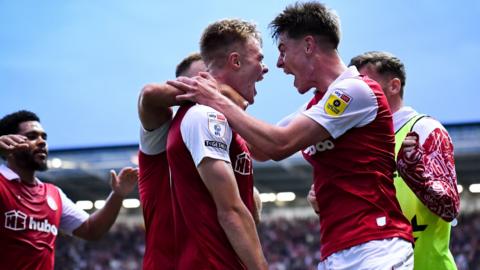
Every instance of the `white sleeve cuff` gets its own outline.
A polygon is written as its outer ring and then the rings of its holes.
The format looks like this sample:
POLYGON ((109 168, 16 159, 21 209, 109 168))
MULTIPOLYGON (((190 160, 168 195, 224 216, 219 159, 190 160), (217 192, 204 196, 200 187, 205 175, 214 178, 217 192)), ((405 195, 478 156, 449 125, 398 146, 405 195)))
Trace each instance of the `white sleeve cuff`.
POLYGON ((142 126, 140 129, 140 141, 139 145, 140 151, 147 155, 156 155, 165 151, 166 149, 166 143, 168 135, 168 131, 170 126, 171 121, 168 121, 156 129, 151 131, 145 130, 142 126))

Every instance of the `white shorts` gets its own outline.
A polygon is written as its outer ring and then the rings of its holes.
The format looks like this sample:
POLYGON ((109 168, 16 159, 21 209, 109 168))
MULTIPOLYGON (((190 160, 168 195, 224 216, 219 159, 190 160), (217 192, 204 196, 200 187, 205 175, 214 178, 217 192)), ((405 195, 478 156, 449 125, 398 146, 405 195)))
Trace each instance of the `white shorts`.
POLYGON ((318 264, 318 270, 402 270, 413 270, 413 248, 411 243, 401 238, 389 238, 387 239, 370 241, 332 254, 318 264))

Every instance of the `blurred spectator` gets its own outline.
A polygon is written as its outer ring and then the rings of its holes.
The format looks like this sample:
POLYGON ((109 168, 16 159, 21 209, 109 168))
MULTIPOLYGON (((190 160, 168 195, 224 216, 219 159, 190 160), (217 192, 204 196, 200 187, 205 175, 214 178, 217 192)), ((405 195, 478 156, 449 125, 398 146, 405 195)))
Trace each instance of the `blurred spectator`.
MULTIPOLYGON (((57 239, 56 258, 56 264, 55 269, 66 269, 79 270, 83 269, 94 270, 132 270, 141 269, 144 247, 144 230, 143 225, 129 226, 118 224, 103 238, 96 242, 89 242, 62 235, 57 239)), ((320 258, 319 245, 319 223, 317 218, 313 216, 309 218, 301 218, 291 219, 281 218, 273 219, 263 218, 258 230, 263 249, 271 270, 315 270, 320 258)), ((480 270, 480 213, 461 215, 458 220, 458 226, 452 227, 451 244, 451 250, 459 270, 480 270)))
POLYGON ((97 270, 109 269, 114 270, 134 270, 141 269, 141 265, 144 252, 144 230, 143 226, 129 227, 120 224, 114 226, 112 230, 100 240, 95 242, 88 242, 63 235, 57 239, 55 269, 59 270, 64 269, 78 270, 82 269, 97 270))

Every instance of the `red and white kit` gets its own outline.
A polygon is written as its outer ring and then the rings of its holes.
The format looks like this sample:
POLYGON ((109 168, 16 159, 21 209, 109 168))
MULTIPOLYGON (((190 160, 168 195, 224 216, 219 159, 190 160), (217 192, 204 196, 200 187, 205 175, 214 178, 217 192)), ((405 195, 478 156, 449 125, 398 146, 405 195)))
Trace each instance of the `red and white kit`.
POLYGON ((218 221, 216 206, 212 197, 204 184, 197 171, 197 167, 205 157, 222 160, 230 163, 234 172, 241 198, 252 214, 254 210, 252 161, 246 144, 242 138, 231 130, 224 115, 207 106, 199 105, 185 105, 180 108, 172 121, 167 143, 167 156, 171 171, 175 222, 175 234, 176 238, 175 247, 177 251, 177 269, 246 269, 234 250, 218 221))
MULTIPOLYGON (((317 91, 311 101, 298 111, 317 122, 329 132, 331 137, 303 150, 304 157, 313 166, 315 194, 319 206, 322 260, 333 253, 373 240, 378 240, 397 237, 413 242, 411 227, 408 221, 403 215, 396 197, 393 182, 393 172, 395 171, 394 148, 395 143, 391 113, 386 99, 379 85, 370 79, 360 75, 355 67, 350 67, 332 83, 324 94, 317 91)), ((289 116, 279 124, 285 125, 294 116, 289 116)))
POLYGON ((143 262, 143 269, 156 270, 167 270, 174 269, 174 261, 175 257, 174 248, 174 237, 173 210, 171 196, 169 170, 166 153, 166 142, 170 121, 158 128, 149 132, 141 127, 140 133, 139 168, 139 178, 138 182, 139 194, 143 212, 146 233, 145 240, 145 252, 143 262))
POLYGON ((70 234, 88 218, 88 214, 79 208, 57 187, 48 183, 43 183, 37 179, 37 185, 28 185, 21 182, 17 174, 2 164, 0 170, 0 258, 2 269, 35 270, 52 270, 54 265, 55 240, 60 230, 66 233, 70 234))

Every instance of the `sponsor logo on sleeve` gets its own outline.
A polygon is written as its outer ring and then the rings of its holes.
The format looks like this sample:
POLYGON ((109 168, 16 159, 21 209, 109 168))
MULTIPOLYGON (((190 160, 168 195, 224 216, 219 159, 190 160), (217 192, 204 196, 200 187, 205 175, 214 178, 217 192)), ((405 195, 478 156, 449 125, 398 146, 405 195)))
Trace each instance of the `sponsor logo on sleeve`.
POLYGON ((211 133, 215 136, 220 138, 224 138, 226 129, 226 124, 227 122, 225 116, 222 114, 214 112, 209 112, 208 115, 208 126, 210 133, 211 133))
POLYGON ((342 91, 337 89, 333 91, 333 92, 328 98, 325 104, 324 109, 327 114, 331 116, 338 116, 342 115, 350 103, 351 101, 353 99, 342 91))
POLYGON ((205 142, 204 140, 205 146, 209 147, 218 148, 226 151, 227 149, 227 144, 226 144, 222 142, 216 141, 206 140, 205 142))

